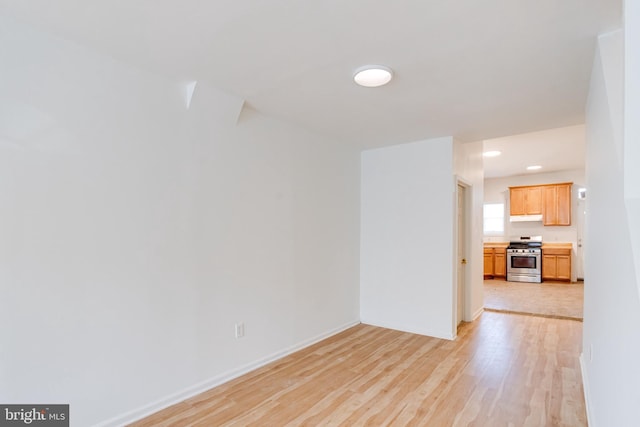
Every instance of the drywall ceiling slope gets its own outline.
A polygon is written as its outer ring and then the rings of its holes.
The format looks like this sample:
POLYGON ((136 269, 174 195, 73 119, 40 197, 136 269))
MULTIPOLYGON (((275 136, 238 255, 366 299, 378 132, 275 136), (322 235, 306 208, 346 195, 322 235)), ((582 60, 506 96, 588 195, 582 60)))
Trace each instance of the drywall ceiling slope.
POLYGON ((582 123, 596 35, 620 26, 621 0, 563 0, 456 2, 408 1, 372 3, 366 0, 301 2, 293 0, 258 1, 206 0, 161 1, 153 0, 114 0, 97 3, 80 0, 1 1, 2 13, 43 30, 77 42, 135 65, 185 81, 200 80, 244 99, 252 108, 322 133, 370 147, 446 135, 466 142, 582 123), (394 68, 396 77, 389 85, 376 89, 360 88, 351 81, 353 70, 366 63, 382 63, 394 68))

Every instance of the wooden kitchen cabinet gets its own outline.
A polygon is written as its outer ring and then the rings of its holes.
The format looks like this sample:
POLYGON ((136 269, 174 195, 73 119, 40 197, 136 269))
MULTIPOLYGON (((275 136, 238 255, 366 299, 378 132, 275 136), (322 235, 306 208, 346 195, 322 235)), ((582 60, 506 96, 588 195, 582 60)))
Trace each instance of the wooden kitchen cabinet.
POLYGON ((494 267, 494 249, 486 248, 484 250, 484 277, 485 279, 493 277, 494 267))
POLYGON ((571 249, 558 248, 548 249, 543 248, 542 255, 542 280, 571 281, 571 249))
POLYGON ((567 226, 571 225, 571 183, 565 183, 561 184, 543 186, 543 222, 544 226, 555 225, 567 226))
POLYGON ((506 248, 490 248, 484 247, 484 279, 490 279, 498 277, 506 278, 506 248))
POLYGON ((494 255, 494 276, 506 278, 506 249, 500 249, 496 248, 494 255))
POLYGON ((510 187, 510 216, 536 215, 542 215, 543 226, 567 226, 571 225, 571 193, 572 183, 562 183, 558 184, 551 184, 532 186, 510 187))
POLYGON ((526 186, 524 187, 510 187, 510 215, 514 216, 521 215, 539 215, 543 213, 542 200, 543 202, 542 193, 542 186, 526 186))

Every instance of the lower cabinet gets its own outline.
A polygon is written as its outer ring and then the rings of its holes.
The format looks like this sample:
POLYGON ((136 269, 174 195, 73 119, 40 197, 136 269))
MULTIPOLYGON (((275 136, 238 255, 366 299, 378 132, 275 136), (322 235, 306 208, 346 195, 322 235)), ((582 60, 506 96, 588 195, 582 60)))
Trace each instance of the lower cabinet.
POLYGON ((571 281, 571 249, 543 249, 542 258, 542 280, 571 281))
POLYGON ((484 248, 484 279, 492 278, 494 273, 494 249, 484 248))
POLYGON ((494 276, 506 278, 506 249, 495 249, 494 258, 494 276))
POLYGON ((498 277, 501 278, 506 278, 506 248, 484 248, 484 279, 490 279, 498 277))

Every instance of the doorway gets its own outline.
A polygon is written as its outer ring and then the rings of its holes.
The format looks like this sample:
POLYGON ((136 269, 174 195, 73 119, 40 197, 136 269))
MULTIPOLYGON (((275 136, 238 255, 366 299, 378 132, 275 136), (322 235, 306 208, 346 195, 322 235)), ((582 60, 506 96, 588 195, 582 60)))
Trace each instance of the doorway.
POLYGON ((456 328, 465 318, 466 304, 467 300, 466 295, 468 287, 467 282, 468 274, 467 270, 468 262, 468 246, 467 242, 468 234, 468 208, 467 197, 469 188, 458 180, 456 195, 456 210, 457 214, 456 231, 456 257, 457 261, 455 303, 457 308, 453 311, 456 313, 455 324, 456 328))

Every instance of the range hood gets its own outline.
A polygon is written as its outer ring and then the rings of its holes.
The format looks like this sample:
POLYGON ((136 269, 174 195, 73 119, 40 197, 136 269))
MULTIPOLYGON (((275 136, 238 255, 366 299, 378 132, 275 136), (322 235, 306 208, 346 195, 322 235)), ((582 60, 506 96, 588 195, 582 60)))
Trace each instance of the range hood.
POLYGON ((510 216, 510 222, 540 222, 543 220, 543 216, 544 215, 541 214, 537 215, 514 215, 510 216))

